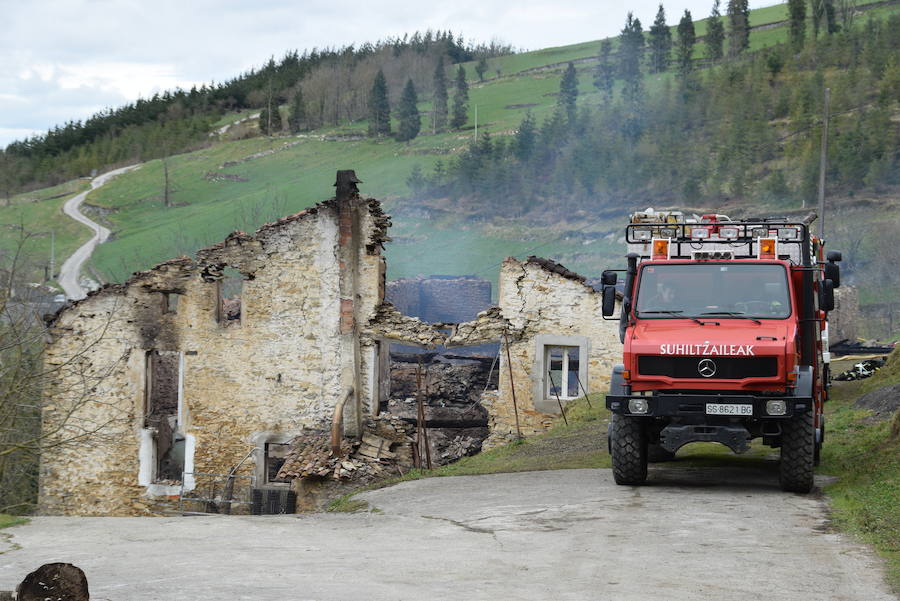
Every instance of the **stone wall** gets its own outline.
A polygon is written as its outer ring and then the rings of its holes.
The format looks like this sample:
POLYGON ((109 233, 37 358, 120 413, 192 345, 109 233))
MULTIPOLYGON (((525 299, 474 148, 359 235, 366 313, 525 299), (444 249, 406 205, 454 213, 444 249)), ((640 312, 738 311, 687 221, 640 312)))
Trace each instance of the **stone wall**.
POLYGON ((860 308, 858 300, 858 292, 856 287, 845 285, 835 290, 835 309, 828 314, 829 329, 829 344, 835 344, 845 340, 854 343, 860 335, 860 308))
POLYGON ((526 436, 542 432, 555 422, 559 412, 557 400, 547 393, 547 377, 543 355, 545 347, 559 345, 577 348, 579 353, 587 358, 578 370, 580 382, 589 393, 607 391, 612 366, 621 361, 622 347, 618 337, 618 321, 603 321, 601 311, 601 294, 586 284, 584 278, 551 261, 532 257, 523 262, 510 258, 503 263, 500 274, 499 301, 501 314, 509 324, 509 363, 505 349, 501 350, 500 361, 499 392, 490 394, 482 401, 489 413, 490 438, 483 444, 485 449, 513 439, 516 435, 515 415, 509 373, 514 383, 520 430, 526 436))
MULTIPOLYGON (((558 419, 558 403, 547 395, 545 348, 564 345, 572 352, 569 373, 591 392, 606 390, 611 368, 621 355, 616 323, 601 319, 601 297, 579 276, 552 261, 534 258, 504 261, 500 276, 499 305, 479 312, 472 321, 453 321, 455 280, 440 280, 426 287, 439 304, 437 324, 405 315, 384 301, 385 267, 381 251, 390 222, 377 202, 338 185, 338 197, 259 229, 253 235, 235 232, 216 245, 135 274, 124 284, 109 285, 62 309, 51 321, 45 361, 53 377, 45 388, 44 429, 50 445, 41 458, 39 505, 41 513, 81 515, 154 515, 176 509, 181 489, 204 497, 199 474, 234 474, 265 487, 264 444, 287 443, 307 429, 325 431, 339 402, 351 391, 344 409, 344 435, 360 436, 387 396, 390 342, 410 343, 422 347, 468 347, 509 340, 511 365, 503 352, 498 367, 499 390, 481 399, 491 429, 485 448, 513 439, 516 431, 510 382, 514 378, 520 426, 524 436, 542 432, 558 419)), ((464 286, 479 303, 490 297, 490 288, 473 279, 464 286)), ((215 494, 223 495, 224 478, 215 494)))
MULTIPOLYGON (((382 300, 384 267, 380 251, 389 222, 376 201, 355 196, 342 202, 333 200, 263 227, 253 235, 233 233, 224 242, 198 252, 196 259, 180 258, 134 275, 126 284, 108 286, 61 311, 50 326, 53 339, 44 358, 56 375, 48 388, 44 416, 46 434, 52 439, 70 439, 83 433, 84 441, 51 448, 42 455, 39 506, 45 514, 134 515, 158 513, 174 505, 182 483, 157 479, 153 433, 145 418, 147 388, 154 377, 147 374, 149 351, 176 353, 180 367, 176 432, 182 439, 185 472, 225 474, 249 454, 238 474, 261 474, 261 445, 267 441, 288 441, 305 427, 319 427, 330 419, 335 405, 350 385, 357 391, 345 426, 350 433, 372 402, 366 372, 376 359, 372 342, 357 335, 357 324, 366 323, 382 300), (226 319, 220 308, 219 280, 225 266, 237 269, 244 276, 237 319, 226 319), (178 294, 174 312, 165 295, 178 294)), ((190 490, 195 482, 188 476, 183 484, 190 490)))

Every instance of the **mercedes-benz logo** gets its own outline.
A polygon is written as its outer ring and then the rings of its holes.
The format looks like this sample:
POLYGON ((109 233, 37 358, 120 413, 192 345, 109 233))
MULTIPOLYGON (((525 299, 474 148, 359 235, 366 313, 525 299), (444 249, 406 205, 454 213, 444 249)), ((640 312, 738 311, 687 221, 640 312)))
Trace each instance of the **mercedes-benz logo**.
POLYGON ((706 378, 710 378, 716 374, 717 368, 715 362, 710 359, 702 359, 698 364, 698 371, 700 375, 706 378))

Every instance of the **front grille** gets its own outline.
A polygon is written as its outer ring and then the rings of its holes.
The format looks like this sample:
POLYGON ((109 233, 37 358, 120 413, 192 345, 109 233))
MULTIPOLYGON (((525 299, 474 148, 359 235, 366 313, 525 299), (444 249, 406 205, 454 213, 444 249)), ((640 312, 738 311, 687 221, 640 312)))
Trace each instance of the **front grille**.
MULTIPOLYGON (((638 360, 638 372, 642 375, 666 376, 675 378, 724 379, 739 379, 753 377, 772 377, 777 376, 777 357, 684 357, 662 356, 640 356, 638 360), (710 360, 714 363, 715 373, 709 377, 700 374, 700 363, 705 360, 710 360)), ((709 365, 705 364, 708 373, 709 365)))

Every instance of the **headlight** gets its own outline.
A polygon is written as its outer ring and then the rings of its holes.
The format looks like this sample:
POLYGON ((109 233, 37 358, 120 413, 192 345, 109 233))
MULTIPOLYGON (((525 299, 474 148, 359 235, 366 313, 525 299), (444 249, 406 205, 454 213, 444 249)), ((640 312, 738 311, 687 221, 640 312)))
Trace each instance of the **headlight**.
POLYGON ((635 240, 642 241, 648 241, 652 239, 652 230, 648 228, 632 228, 633 235, 635 240))
POLYGON ((773 415, 777 416, 786 415, 786 402, 783 400, 769 400, 766 404, 766 413, 769 415, 773 415))
POLYGON ((676 227, 663 227, 659 230, 661 238, 667 238, 671 239, 677 237, 677 231, 678 231, 676 227))
POLYGON ((719 231, 720 237, 724 239, 734 239, 738 238, 739 234, 739 229, 736 227, 721 227, 719 231))
POLYGON ((647 400, 643 399, 629 399, 628 406, 630 413, 637 414, 647 414, 649 406, 647 400))
POLYGON ((779 240, 786 241, 794 241, 800 239, 800 233, 798 229, 794 227, 789 227, 785 228, 778 228, 778 236, 779 240))

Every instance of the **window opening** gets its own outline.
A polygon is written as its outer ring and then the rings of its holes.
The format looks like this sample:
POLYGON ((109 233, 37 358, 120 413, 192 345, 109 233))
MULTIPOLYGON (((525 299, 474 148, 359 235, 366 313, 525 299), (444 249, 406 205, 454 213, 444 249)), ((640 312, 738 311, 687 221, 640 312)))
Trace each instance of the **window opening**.
POLYGON ((580 365, 579 347, 573 346, 546 346, 545 351, 545 364, 548 369, 548 378, 546 392, 546 399, 556 399, 557 394, 561 399, 573 399, 579 397, 578 373, 580 365))
POLYGON ((241 324, 243 285, 245 279, 242 273, 235 268, 226 266, 222 270, 222 277, 217 282, 217 321, 224 325, 241 324))
POLYGON ((179 413, 179 397, 181 362, 181 354, 177 352, 154 351, 147 352, 146 365, 146 374, 144 427, 151 431, 154 444, 154 470, 153 481, 181 481, 184 468, 185 446, 185 436, 180 432, 179 413))
POLYGON ((288 484, 289 480, 276 478, 284 464, 290 447, 289 443, 276 443, 268 442, 264 444, 264 467, 265 479, 267 484, 275 483, 280 484, 288 484))
POLYGON ((180 295, 174 292, 163 292, 163 313, 168 313, 173 314, 177 313, 177 310, 179 298, 180 295))

